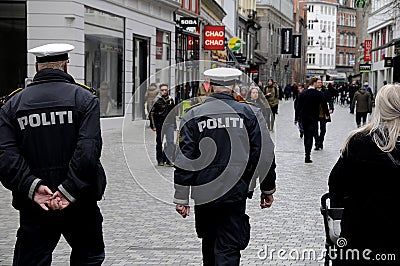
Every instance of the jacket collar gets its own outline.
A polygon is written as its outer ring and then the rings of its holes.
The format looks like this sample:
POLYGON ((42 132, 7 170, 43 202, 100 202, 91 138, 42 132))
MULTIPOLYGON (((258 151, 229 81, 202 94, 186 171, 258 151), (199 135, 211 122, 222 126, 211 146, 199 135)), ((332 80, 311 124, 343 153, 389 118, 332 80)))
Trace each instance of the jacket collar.
POLYGON ((37 72, 35 76, 34 75, 33 83, 47 82, 54 81, 62 81, 70 83, 75 83, 75 82, 74 78, 70 75, 69 74, 57 69, 47 68, 37 72))
POLYGON ((232 100, 236 101, 236 100, 233 96, 233 95, 223 92, 217 92, 219 93, 214 93, 210 95, 210 97, 205 101, 209 100, 220 99, 232 100))

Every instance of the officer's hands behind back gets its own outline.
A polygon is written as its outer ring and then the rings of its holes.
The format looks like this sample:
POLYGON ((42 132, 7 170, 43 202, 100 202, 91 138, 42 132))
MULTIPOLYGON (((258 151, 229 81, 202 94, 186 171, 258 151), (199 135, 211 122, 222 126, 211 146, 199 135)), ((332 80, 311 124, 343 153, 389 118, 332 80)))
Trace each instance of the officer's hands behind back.
POLYGON ((58 191, 57 190, 54 194, 47 186, 41 184, 35 192, 33 200, 43 209, 48 212, 49 208, 53 210, 61 210, 65 208, 69 205, 69 201, 58 191))

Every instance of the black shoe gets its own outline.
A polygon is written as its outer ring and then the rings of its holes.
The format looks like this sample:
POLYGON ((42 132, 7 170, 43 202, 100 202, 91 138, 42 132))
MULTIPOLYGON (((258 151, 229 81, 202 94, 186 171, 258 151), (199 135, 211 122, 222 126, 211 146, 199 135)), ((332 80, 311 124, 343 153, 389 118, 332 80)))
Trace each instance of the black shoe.
POLYGON ((320 150, 323 150, 323 144, 320 144, 319 146, 320 150))
POLYGON ((170 162, 165 164, 165 165, 169 167, 173 167, 174 165, 174 164, 170 162))
POLYGON ((159 162, 158 165, 159 166, 164 166, 164 163, 163 162, 159 162))
POLYGON ((308 157, 305 158, 305 163, 312 163, 313 161, 308 157))
POLYGON ((320 149, 320 147, 319 146, 315 146, 314 150, 316 150, 316 151, 320 149))
POLYGON ((300 132, 300 138, 303 138, 304 133, 302 132, 300 132))

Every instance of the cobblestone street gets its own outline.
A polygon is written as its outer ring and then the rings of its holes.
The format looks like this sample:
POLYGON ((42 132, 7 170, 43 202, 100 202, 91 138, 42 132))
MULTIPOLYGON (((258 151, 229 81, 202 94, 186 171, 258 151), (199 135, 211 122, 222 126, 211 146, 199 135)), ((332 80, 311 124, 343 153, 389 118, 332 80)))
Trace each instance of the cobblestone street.
MULTIPOLYGON (((104 200, 99 202, 104 218, 104 234, 106 246, 106 259, 103 265, 201 265, 201 250, 200 241, 196 236, 194 226, 194 213, 184 220, 177 214, 172 203, 173 191, 173 168, 155 166, 155 134, 146 125, 146 121, 125 121, 124 128, 104 129, 102 161, 108 177, 108 184, 104 200)), ((277 170, 277 190, 274 203, 271 209, 261 210, 259 206, 259 190, 252 200, 248 200, 248 213, 252 227, 250 244, 242 254, 242 265, 322 265, 321 261, 310 259, 289 260, 279 259, 276 251, 273 258, 260 259, 258 255, 265 256, 265 248, 269 251, 282 249, 288 252, 294 249, 301 253, 305 249, 315 249, 317 256, 323 251, 325 238, 322 217, 319 209, 321 195, 327 191, 327 181, 330 170, 338 158, 340 148, 350 130, 355 129, 355 117, 349 113, 349 109, 336 105, 332 119, 332 123, 328 123, 324 151, 312 151, 313 164, 305 164, 303 140, 299 136, 297 128, 293 123, 294 112, 292 100, 281 101, 276 119, 276 126, 272 136, 275 143, 277 170)), ((11 193, 0 186, 0 265, 11 265, 16 233, 18 226, 18 212, 11 207, 11 193)), ((68 265, 70 249, 63 237, 54 253, 54 265, 68 265)))

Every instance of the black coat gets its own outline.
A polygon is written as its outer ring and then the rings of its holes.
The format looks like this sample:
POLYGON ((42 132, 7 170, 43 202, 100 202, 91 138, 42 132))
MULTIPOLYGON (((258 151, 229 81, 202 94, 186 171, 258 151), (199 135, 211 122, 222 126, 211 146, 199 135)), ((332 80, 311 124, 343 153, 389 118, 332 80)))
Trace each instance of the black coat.
POLYGON ((36 74, 32 83, 25 89, 13 97, 1 108, 0 117, 0 180, 4 186, 13 192, 13 206, 18 209, 36 204, 32 201, 33 191, 41 183, 48 186, 53 192, 59 190, 69 201, 80 200, 100 200, 106 185, 106 177, 100 161, 102 142, 100 126, 99 101, 97 97, 87 90, 76 84, 71 76, 59 70, 51 69, 43 69, 36 74))
POLYGON ((397 148, 389 154, 381 151, 373 141, 371 136, 364 133, 359 133, 352 137, 348 145, 348 150, 344 152, 335 165, 332 170, 329 177, 329 190, 332 206, 340 207, 344 207, 344 211, 341 223, 341 236, 346 239, 348 243, 347 248, 360 248, 379 249, 390 252, 397 250, 397 259, 400 260, 400 243, 399 239, 400 235, 400 230, 399 223, 395 215, 399 208, 400 200, 398 193, 400 185, 400 144, 398 143, 397 148))
POLYGON ((196 205, 204 203, 201 185, 208 185, 207 194, 215 196, 213 203, 231 203, 245 200, 248 195, 251 181, 255 172, 263 178, 260 188, 265 194, 272 194, 275 190, 275 167, 273 143, 268 135, 265 121, 259 109, 249 104, 237 102, 232 96, 224 93, 213 93, 204 103, 194 107, 187 112, 181 122, 179 146, 180 150, 175 161, 176 169, 174 173, 175 192, 174 203, 184 205, 188 204, 190 188, 191 188, 192 197, 195 201, 196 205), (268 172, 259 171, 259 161, 262 166, 270 167, 268 172), (216 154, 211 151, 215 149, 210 143, 215 143, 216 154), (230 188, 229 192, 224 190, 230 188))
POLYGON ((173 99, 171 96, 163 97, 160 95, 156 95, 158 96, 154 99, 154 103, 150 111, 150 128, 154 128, 156 124, 160 124, 164 123, 167 118, 167 123, 172 124, 176 124, 175 117, 176 117, 176 113, 175 112, 170 114, 170 112, 174 110, 175 104, 173 99))
POLYGON ((295 117, 295 121, 302 121, 303 124, 319 122, 320 107, 322 107, 323 113, 327 116, 329 116, 329 111, 327 106, 327 102, 322 92, 317 90, 313 88, 309 88, 301 93, 296 104, 295 117))

